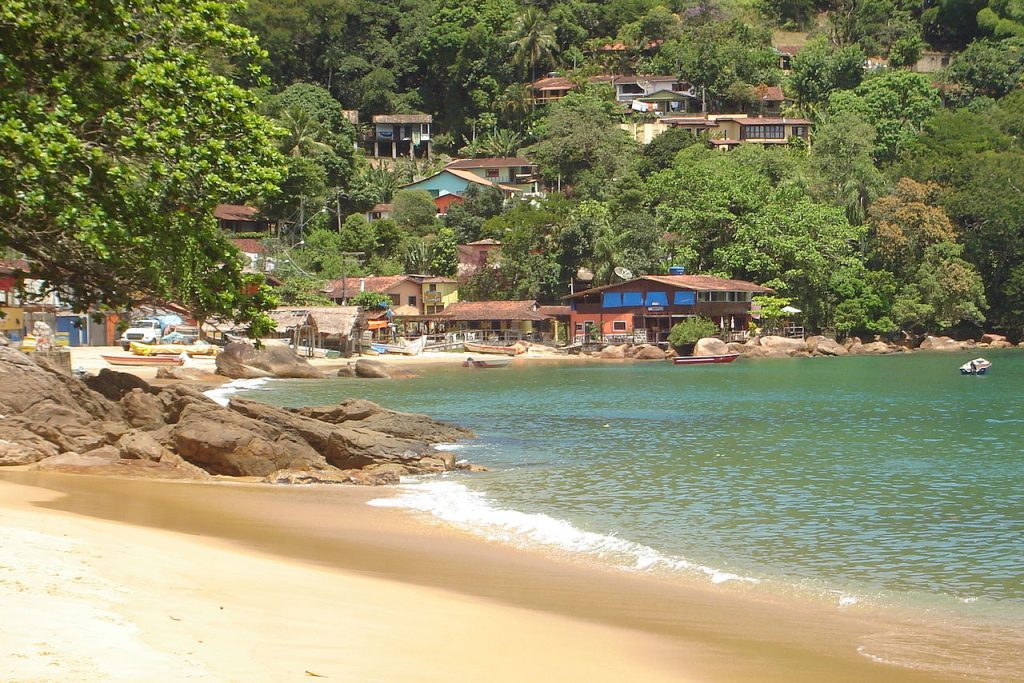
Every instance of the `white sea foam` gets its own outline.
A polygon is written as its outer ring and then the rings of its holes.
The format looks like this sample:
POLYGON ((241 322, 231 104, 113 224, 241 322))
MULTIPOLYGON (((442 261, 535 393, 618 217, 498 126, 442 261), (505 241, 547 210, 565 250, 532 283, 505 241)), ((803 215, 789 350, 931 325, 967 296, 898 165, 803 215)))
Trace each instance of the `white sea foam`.
POLYGON ((759 580, 697 564, 683 558, 665 555, 650 547, 611 535, 599 534, 578 529, 569 522, 539 513, 532 514, 492 506, 483 494, 469 490, 465 485, 449 481, 403 482, 398 496, 368 501, 372 506, 405 508, 424 512, 493 540, 520 546, 542 545, 570 552, 591 555, 613 563, 622 568, 635 571, 654 571, 659 570, 684 571, 706 575, 715 584, 730 581, 758 583, 759 580))
POLYGON ((432 447, 438 451, 455 451, 460 450, 464 448, 464 444, 450 443, 442 443, 440 444, 436 444, 432 447))
POLYGON ((205 395, 222 406, 226 406, 231 395, 242 391, 258 389, 270 381, 269 378, 256 378, 254 379, 243 379, 235 380, 216 388, 204 392, 205 395))

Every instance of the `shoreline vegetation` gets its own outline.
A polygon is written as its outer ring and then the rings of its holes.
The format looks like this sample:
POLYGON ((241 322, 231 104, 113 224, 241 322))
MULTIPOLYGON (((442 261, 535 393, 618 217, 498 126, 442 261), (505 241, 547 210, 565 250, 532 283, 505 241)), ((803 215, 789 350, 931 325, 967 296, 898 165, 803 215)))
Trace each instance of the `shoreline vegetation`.
MULTIPOLYGON (((266 488, 247 484, 160 482, 10 471, 0 474, 0 516, 6 548, 22 550, 17 575, 0 582, 0 593, 20 636, 5 635, 0 646, 5 677, 28 681, 43 676, 89 681, 207 675, 216 680, 299 680, 313 675, 346 680, 477 680, 704 681, 946 681, 956 676, 884 664, 861 653, 890 633, 922 637, 911 622, 804 603, 768 600, 736 591, 672 583, 559 561, 544 555, 473 539, 442 526, 412 520, 405 514, 364 505, 381 492, 358 488, 266 488)), ((928 636, 951 648, 959 645, 940 628, 928 636)))

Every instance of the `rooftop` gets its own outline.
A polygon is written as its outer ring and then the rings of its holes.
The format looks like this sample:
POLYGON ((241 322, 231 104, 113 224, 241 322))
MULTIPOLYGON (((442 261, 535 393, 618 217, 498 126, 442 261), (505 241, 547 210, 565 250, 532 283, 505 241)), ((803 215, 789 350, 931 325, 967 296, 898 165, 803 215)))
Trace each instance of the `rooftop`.
POLYGON ((461 301, 449 305, 440 313, 436 317, 440 319, 463 321, 479 321, 502 320, 529 321, 545 321, 549 317, 537 311, 537 302, 533 300, 521 300, 519 301, 461 301))
POLYGON ((627 285, 631 285, 645 281, 693 291, 748 291, 756 293, 768 293, 773 291, 765 287, 746 281, 723 278, 707 275, 643 275, 630 280, 593 288, 563 297, 563 300, 575 299, 598 292, 627 285))
POLYGON ((511 167, 532 166, 533 164, 526 159, 519 157, 494 157, 490 158, 467 159, 455 160, 445 166, 446 169, 469 169, 503 167, 511 167))
POLYGON ((363 291, 369 291, 382 293, 411 278, 405 275, 389 276, 348 277, 348 278, 329 280, 323 290, 332 298, 351 297, 363 291))
POLYGON ((253 207, 244 205, 224 204, 218 204, 213 211, 214 216, 220 220, 235 221, 243 221, 254 222, 259 220, 259 210, 253 207))
POLYGON ((267 250, 262 241, 258 239, 250 238, 231 239, 231 241, 238 249, 244 253, 263 255, 267 253, 267 250))
POLYGON ((374 115, 372 119, 373 123, 392 124, 432 123, 432 115, 420 113, 413 113, 409 114, 374 115))

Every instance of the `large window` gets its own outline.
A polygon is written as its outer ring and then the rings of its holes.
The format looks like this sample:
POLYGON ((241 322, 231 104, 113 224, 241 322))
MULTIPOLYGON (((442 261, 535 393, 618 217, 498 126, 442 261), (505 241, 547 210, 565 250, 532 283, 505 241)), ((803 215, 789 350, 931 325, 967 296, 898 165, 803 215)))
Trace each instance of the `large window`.
POLYGON ((495 168, 486 168, 485 173, 487 178, 499 178, 500 173, 499 169, 495 168))
POLYGON ((748 125, 741 128, 741 139, 785 139, 784 125, 748 125))
POLYGON ((620 84, 620 91, 622 94, 633 95, 640 95, 645 93, 644 89, 637 84, 633 83, 627 83, 623 84, 620 84))
POLYGON ((413 295, 409 295, 407 299, 407 302, 409 306, 416 306, 417 304, 417 297, 413 295))
POLYGON ((619 333, 627 331, 627 325, 626 321, 618 320, 612 322, 612 331, 619 333))
POLYGON ((693 305, 697 299, 697 293, 692 291, 675 291, 673 294, 673 305, 693 305))

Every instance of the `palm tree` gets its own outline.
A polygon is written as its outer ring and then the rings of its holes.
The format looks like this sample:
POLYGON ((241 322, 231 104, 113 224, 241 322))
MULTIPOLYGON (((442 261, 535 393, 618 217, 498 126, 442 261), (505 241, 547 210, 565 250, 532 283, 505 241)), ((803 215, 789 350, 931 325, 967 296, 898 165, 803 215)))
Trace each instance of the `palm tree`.
POLYGON ((282 142, 282 151, 293 157, 302 157, 319 151, 328 152, 332 151, 332 147, 319 139, 323 134, 323 130, 319 123, 304 109, 297 107, 292 107, 283 111, 278 121, 286 131, 286 135, 282 142))
POLYGON ((362 175, 362 181, 365 187, 368 188, 379 203, 386 203, 390 202, 399 184, 399 178, 397 172, 389 169, 383 166, 368 166, 362 175))
POLYGON ((516 155, 523 141, 522 136, 510 129, 497 129, 489 132, 477 140, 474 149, 475 155, 482 157, 512 157, 516 155))
POLYGON ((550 62, 558 51, 558 45, 554 29, 543 13, 535 7, 528 7, 524 13, 517 18, 509 35, 513 49, 513 59, 519 66, 527 68, 531 75, 531 82, 536 80, 536 69, 538 64, 542 62, 550 62))

